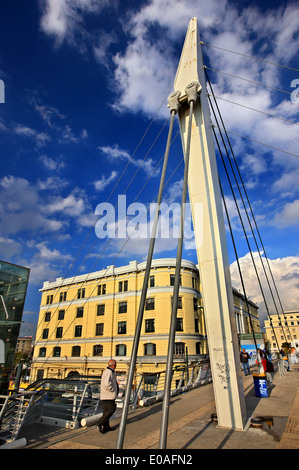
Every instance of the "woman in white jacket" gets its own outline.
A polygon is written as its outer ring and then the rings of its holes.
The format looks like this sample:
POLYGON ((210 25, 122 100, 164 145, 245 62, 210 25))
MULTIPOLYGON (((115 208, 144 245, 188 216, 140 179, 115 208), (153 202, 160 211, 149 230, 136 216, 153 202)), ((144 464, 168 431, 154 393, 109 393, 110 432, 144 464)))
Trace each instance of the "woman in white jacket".
POLYGON ((104 434, 110 430, 114 429, 110 427, 109 422, 110 417, 112 416, 116 409, 116 405, 115 400, 117 398, 119 389, 115 374, 116 364, 117 364, 114 359, 109 360, 107 369, 103 373, 101 379, 101 385, 100 398, 102 401, 103 410, 103 414, 99 421, 97 425, 100 432, 104 434))

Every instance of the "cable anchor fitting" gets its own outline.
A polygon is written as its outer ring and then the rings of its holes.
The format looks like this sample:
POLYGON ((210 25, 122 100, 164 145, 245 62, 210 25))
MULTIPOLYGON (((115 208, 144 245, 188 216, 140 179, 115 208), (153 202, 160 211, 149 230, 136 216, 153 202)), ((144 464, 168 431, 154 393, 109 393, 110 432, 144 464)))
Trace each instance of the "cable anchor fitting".
POLYGON ((179 99, 181 95, 181 92, 178 90, 171 93, 171 94, 168 98, 168 106, 170 109, 170 113, 175 112, 175 114, 177 113, 181 106, 179 99))
POLYGON ((202 88, 201 84, 197 81, 194 81, 187 85, 186 89, 185 87, 185 92, 187 96, 188 102, 189 105, 192 100, 195 103, 197 100, 201 92, 202 88))

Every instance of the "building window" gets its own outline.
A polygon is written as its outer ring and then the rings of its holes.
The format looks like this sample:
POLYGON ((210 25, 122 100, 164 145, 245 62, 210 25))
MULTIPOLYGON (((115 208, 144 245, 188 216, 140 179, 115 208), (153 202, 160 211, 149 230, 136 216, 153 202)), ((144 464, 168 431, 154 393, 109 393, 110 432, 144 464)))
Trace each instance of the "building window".
POLYGON ((198 308, 198 304, 197 299, 195 296, 193 299, 193 305, 194 311, 196 311, 197 313, 198 308))
POLYGON ((62 338, 63 334, 63 327, 57 327, 56 332, 56 338, 62 338))
POLYGON ((101 304, 97 305, 97 316, 104 315, 105 313, 105 304, 101 304))
POLYGON ((65 310, 59 310, 58 315, 58 320, 63 320, 65 315, 65 310))
MULTIPOLYGON (((178 297, 178 301, 177 306, 178 309, 182 309, 182 297, 178 297)), ((171 299, 171 307, 173 304, 173 296, 171 299)))
POLYGON ((53 348, 53 357, 60 357, 61 353, 61 348, 57 346, 53 348))
POLYGON ((76 317, 78 318, 82 318, 84 313, 84 308, 82 307, 78 307, 77 310, 76 317))
POLYGON ((79 290, 78 288, 77 295, 77 299, 84 298, 85 298, 85 288, 80 288, 79 290))
POLYGON ((47 297, 46 304, 52 304, 53 302, 53 295, 48 295, 47 297))
POLYGON ((176 355, 184 355, 185 353, 185 343, 180 342, 176 342, 175 344, 174 353, 176 355))
MULTIPOLYGON (((172 274, 170 276, 170 286, 174 286, 175 280, 175 276, 176 275, 172 274)), ((181 285, 181 277, 180 275, 179 285, 181 285)))
POLYGON ((106 293, 106 284, 100 284, 102 285, 98 285, 98 295, 105 295, 106 293))
POLYGON ((153 319, 146 319, 145 322, 145 332, 148 333, 155 332, 155 320, 153 319))
POLYGON ((95 335, 98 336, 103 335, 104 327, 104 323, 100 323, 96 324, 96 331, 95 335))
POLYGON ((59 300, 60 302, 65 301, 66 301, 67 292, 66 291, 64 292, 60 292, 60 296, 59 300))
POLYGON ((45 347, 41 347, 39 350, 39 357, 46 357, 46 349, 45 347))
POLYGON ((45 315, 45 322, 49 322, 51 318, 51 312, 46 312, 45 315))
POLYGON ((81 347, 79 346, 73 346, 72 349, 72 357, 79 357, 81 352, 81 347))
POLYGON ((42 380, 44 375, 44 370, 42 369, 38 369, 37 371, 36 380, 42 380))
POLYGON ((194 277, 192 277, 192 287, 195 289, 197 289, 197 279, 194 277))
POLYGON ((125 321, 121 321, 123 322, 118 322, 118 334, 126 334, 127 328, 127 322, 125 321))
POLYGON ((95 345, 93 348, 93 356, 102 356, 103 354, 103 345, 95 345))
POLYGON ((201 344, 200 342, 196 342, 196 354, 199 354, 197 355, 201 354, 201 344))
POLYGON ((120 344, 118 345, 116 345, 116 356, 126 356, 126 345, 120 344))
POLYGON ((152 392, 156 390, 158 380, 158 376, 156 375, 145 375, 144 378, 144 391, 147 392, 152 392))
POLYGON ((199 324, 198 319, 195 318, 194 320, 195 332, 195 333, 199 333, 199 324))
POLYGON ((48 338, 49 330, 48 328, 47 328, 43 330, 42 339, 46 339, 48 338))
POLYGON ((153 275, 151 275, 149 281, 149 287, 155 287, 155 276, 153 275))
POLYGON ((126 280, 124 281, 119 281, 119 286, 118 290, 119 292, 128 291, 128 281, 126 280))
POLYGON ((145 308, 145 310, 154 310, 155 308, 155 299, 153 298, 148 298, 150 299, 146 299, 145 308))
POLYGON ((148 343, 144 345, 144 355, 147 356, 155 356, 156 354, 156 344, 150 343, 148 343))
POLYGON ((76 325, 75 328, 75 332, 74 336, 77 337, 81 337, 82 335, 82 325, 76 325))
POLYGON ((183 331, 183 318, 177 318, 176 321, 176 331, 183 331))
POLYGON ((118 313, 127 313, 127 302, 125 301, 123 302, 119 302, 119 306, 118 313))

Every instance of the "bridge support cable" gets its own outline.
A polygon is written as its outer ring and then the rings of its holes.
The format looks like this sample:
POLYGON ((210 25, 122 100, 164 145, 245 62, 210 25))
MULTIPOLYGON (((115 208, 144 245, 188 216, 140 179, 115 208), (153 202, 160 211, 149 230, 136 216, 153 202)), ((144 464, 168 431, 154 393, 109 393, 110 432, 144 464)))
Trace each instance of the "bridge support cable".
MULTIPOLYGON (((250 324, 252 331, 255 347, 259 366, 261 369, 261 359, 258 350, 254 329, 252 322, 249 306, 248 299, 245 287, 244 280, 242 273, 242 270, 240 265, 239 258, 233 233, 229 215, 225 198, 223 190, 220 179, 219 180, 219 184, 223 202, 227 220, 229 227, 231 237, 234 250, 238 268, 240 278, 247 308, 250 324)), ((276 334, 272 322, 270 314, 269 316, 270 324, 272 328, 272 331, 278 345, 276 334)), ((221 151, 219 148, 219 152, 221 151)))
MULTIPOLYGON (((247 244, 251 258, 255 273, 259 286, 263 299, 269 320, 273 331, 274 331, 270 315, 268 304, 262 284, 260 278, 257 268, 249 241, 248 237, 240 210, 232 184, 227 169, 221 149, 218 139, 216 135, 215 129, 213 128, 214 137, 217 144, 218 148, 221 158, 223 164, 233 197, 243 231, 247 244)), ((260 360, 259 362, 260 366, 261 364, 260 360)), ((248 312, 250 316, 250 312, 248 311, 248 312)))
POLYGON ((185 92, 187 96, 189 108, 189 117, 185 155, 185 164, 182 195, 180 219, 180 229, 178 241, 176 261, 176 265, 174 285, 170 329, 167 358, 167 366, 166 371, 164 392, 160 435, 159 446, 160 449, 166 449, 167 433, 169 413, 169 408, 171 392, 172 372, 174 349, 177 314, 181 269, 182 253, 183 249, 184 233, 185 209, 187 196, 188 182, 188 176, 190 153, 191 132, 192 128, 193 107, 198 98, 198 82, 192 82, 186 87, 185 92))
POLYGON ((133 344, 130 363, 127 380, 125 396, 123 405, 123 409, 119 428, 119 432, 117 442, 117 449, 122 449, 123 445, 127 418, 130 400, 131 390, 133 381, 140 336, 144 310, 148 286, 156 236, 157 228, 160 212, 160 207, 164 186, 167 167, 172 134, 175 116, 180 106, 179 100, 180 92, 176 91, 170 95, 168 100, 169 102, 171 117, 165 153, 158 194, 157 203, 153 224, 149 247, 146 266, 143 283, 138 313, 133 344))
POLYGON ((232 242, 235 254, 237 264, 241 283, 242 284, 243 294, 244 295, 248 313, 249 317, 249 320, 253 336, 256 351, 257 359, 258 357, 259 366, 261 363, 261 359, 259 355, 256 339, 253 325, 251 317, 248 299, 246 291, 243 277, 238 254, 235 241, 231 224, 226 202, 224 195, 222 185, 219 177, 219 184, 223 202, 227 220, 229 227, 232 242))
MULTIPOLYGON (((285 316, 276 285, 269 262, 267 255, 266 257, 264 246, 262 242, 260 233, 257 226, 256 220, 254 216, 252 208, 237 162, 229 139, 225 130, 225 127, 211 83, 208 76, 206 69, 205 68, 205 72, 214 101, 226 135, 234 161, 235 165, 237 169, 244 193, 246 197, 249 208, 261 243, 269 271, 271 275, 272 281, 285 319, 285 316)), ((276 312, 279 320, 281 323, 280 315, 278 309, 264 264, 264 260, 261 255, 261 254, 254 232, 252 225, 242 193, 234 170, 232 165, 230 156, 223 138, 213 106, 209 96, 209 101, 220 133, 223 144, 225 148, 230 165, 235 179, 242 202, 244 207, 248 222, 254 239, 261 263, 264 273, 269 289, 276 312)), ((286 342, 287 342, 287 338, 285 334, 283 326, 282 326, 286 342)), ((289 327, 288 326, 288 329, 291 339, 292 337, 289 327)))

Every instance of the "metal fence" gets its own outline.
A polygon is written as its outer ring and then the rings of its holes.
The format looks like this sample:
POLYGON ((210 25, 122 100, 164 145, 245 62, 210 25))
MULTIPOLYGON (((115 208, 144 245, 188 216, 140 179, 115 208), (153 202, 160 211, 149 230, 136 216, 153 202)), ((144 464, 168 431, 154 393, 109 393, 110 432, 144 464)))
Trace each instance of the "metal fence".
MULTIPOLYGON (((45 379, 34 382, 23 392, 8 396, 0 395, 0 444, 13 442, 17 439, 22 427, 35 422, 74 429, 79 427, 81 423, 94 424, 102 413, 102 409, 100 397, 100 377, 94 376, 81 376, 64 379, 45 379)), ((165 382, 165 371, 161 372, 136 375, 131 393, 130 404, 132 408, 149 405, 163 398, 165 382)), ((210 382, 212 380, 209 360, 205 360, 190 367, 185 364, 175 366, 173 370, 171 395, 174 396, 210 382)), ((124 397, 124 390, 121 390, 116 402, 118 408, 122 408, 124 397)))

